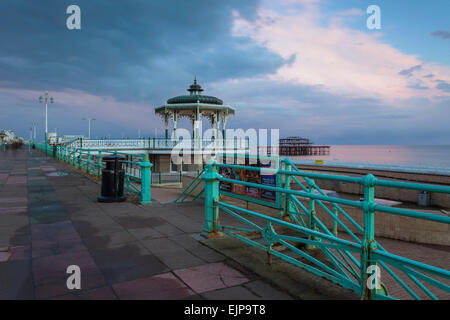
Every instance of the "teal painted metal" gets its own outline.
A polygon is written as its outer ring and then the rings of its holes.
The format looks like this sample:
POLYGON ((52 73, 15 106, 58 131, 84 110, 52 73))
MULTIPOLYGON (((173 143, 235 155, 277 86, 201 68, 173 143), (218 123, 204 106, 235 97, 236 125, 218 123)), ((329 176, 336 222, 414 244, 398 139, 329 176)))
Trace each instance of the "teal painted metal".
POLYGON ((97 162, 97 177, 100 177, 101 176, 102 162, 102 151, 100 150, 98 151, 97 162))
MULTIPOLYGON (((316 212, 315 205, 316 203, 314 198, 313 197, 309 197, 309 202, 308 219, 308 225, 311 230, 317 231, 316 212)), ((310 180, 307 180, 308 184, 308 192, 312 195, 316 194, 315 193, 315 189, 313 183, 312 184, 310 180)), ((317 246, 308 244, 307 247, 309 250, 317 248, 315 247, 317 246)), ((314 238, 310 238, 310 240, 317 240, 314 238)))
MULTIPOLYGON (((105 151, 97 149, 93 150, 89 148, 83 150, 83 147, 73 147, 69 145, 63 145, 55 147, 56 152, 54 153, 54 157, 69 164, 80 170, 97 177, 101 177, 101 171, 103 167, 102 162, 102 154, 107 153, 111 153, 129 156, 131 160, 125 161, 128 167, 127 168, 130 172, 125 172, 125 189, 130 192, 138 193, 140 196, 140 204, 151 204, 151 169, 152 165, 149 161, 148 154, 133 154, 109 150, 105 151), (93 160, 94 152, 96 152, 97 161, 93 160), (133 182, 139 182, 140 187, 137 187, 133 182), (134 161, 132 160, 136 157, 138 160, 134 161)), ((37 149, 45 153, 46 149, 48 153, 49 148, 44 144, 36 144, 37 149)))
MULTIPOLYGON (((284 194, 284 200, 285 206, 284 204, 283 218, 286 218, 290 216, 289 212, 293 212, 295 211, 294 206, 292 203, 292 199, 289 194, 285 193, 284 194)), ((289 190, 291 189, 290 185, 291 185, 291 175, 287 175, 283 178, 285 179, 284 186, 285 190, 289 190)), ((288 163, 284 163, 285 169, 287 171, 291 171, 291 165, 288 163)))
POLYGON ((141 179, 141 204, 148 204, 152 203, 151 196, 151 169, 152 165, 149 161, 148 154, 146 154, 143 160, 140 164, 142 176, 141 179))
POLYGON ((374 219, 375 212, 374 208, 375 200, 375 177, 370 174, 365 176, 363 186, 364 184, 364 228, 361 259, 361 277, 362 299, 371 300, 376 294, 376 286, 372 286, 372 289, 368 287, 368 280, 369 276, 368 271, 370 266, 377 266, 376 261, 373 257, 372 253, 376 249, 374 219))
POLYGON ((90 166, 91 160, 90 149, 88 149, 87 158, 85 169, 87 173, 90 173, 89 168, 90 170, 89 164, 90 166))
POLYGON ((213 237, 218 235, 218 217, 219 209, 217 203, 219 199, 219 175, 217 171, 215 163, 211 162, 207 167, 206 173, 203 175, 202 179, 204 180, 205 188, 205 219, 202 234, 208 237, 213 237))
MULTIPOLYGON (((174 201, 175 203, 180 202, 184 202, 192 193, 202 181, 202 177, 205 171, 204 167, 198 174, 191 182, 183 191, 174 201)), ((199 196, 200 194, 204 194, 202 190, 194 199, 195 201, 199 196)), ((179 181, 182 182, 182 181, 183 180, 179 181)))
MULTIPOLYGON (((209 163, 206 167, 206 173, 203 178, 205 182, 205 222, 203 232, 206 236, 217 235, 219 231, 265 251, 315 274, 326 278, 358 293, 362 299, 393 299, 382 282, 373 282, 375 269, 382 268, 413 298, 420 299, 418 290, 433 300, 437 298, 431 287, 450 292, 450 287, 441 281, 450 279, 449 271, 388 253, 375 239, 375 212, 382 212, 442 223, 450 224, 450 218, 423 212, 377 205, 374 198, 376 186, 383 186, 421 190, 450 194, 450 187, 435 186, 379 180, 370 174, 360 178, 300 172, 289 159, 284 159, 284 170, 279 171, 285 178, 284 186, 274 187, 224 178, 218 174, 217 168, 223 164, 209 163), (221 181, 283 193, 284 203, 281 219, 276 218, 238 207, 218 200, 223 193, 218 188, 218 181, 221 181), (358 183, 364 187, 364 198, 362 202, 347 200, 328 196, 314 183, 315 178, 346 182, 358 183), (250 227, 249 229, 218 224, 218 208, 250 227), (302 243, 309 249, 321 250, 335 268, 331 268, 314 258, 308 253, 297 248, 293 243, 302 243), (339 205, 345 205, 361 209, 363 213, 363 226, 358 225, 339 205), (308 260, 306 264, 272 248, 275 243, 282 244, 294 254, 308 260), (236 233, 243 231, 248 232, 252 229, 261 233, 265 245, 236 233), (330 231, 315 213, 319 206, 327 216, 333 218, 330 231), (278 234, 274 226, 279 226, 299 232, 299 236, 278 234), (397 269, 416 285, 415 290, 393 271, 391 266, 397 269), (338 238, 338 227, 343 229, 353 240, 349 241, 338 238), (262 221, 262 226, 244 217, 244 215, 262 221), (362 234, 361 239, 349 229, 353 228, 362 234), (292 190, 292 183, 297 183, 301 190, 292 190), (306 187, 296 178, 302 178, 308 183, 306 187), (359 262, 351 252, 359 254, 359 262), (308 208, 299 199, 307 200, 308 208), (308 224, 303 221, 303 217, 308 218, 308 224), (343 219, 349 222, 351 226, 347 226, 343 219), (290 221, 284 221, 288 216, 290 221), (424 272, 434 276, 427 276, 424 272)), ((249 170, 260 170, 260 168, 226 164, 227 167, 249 170)))

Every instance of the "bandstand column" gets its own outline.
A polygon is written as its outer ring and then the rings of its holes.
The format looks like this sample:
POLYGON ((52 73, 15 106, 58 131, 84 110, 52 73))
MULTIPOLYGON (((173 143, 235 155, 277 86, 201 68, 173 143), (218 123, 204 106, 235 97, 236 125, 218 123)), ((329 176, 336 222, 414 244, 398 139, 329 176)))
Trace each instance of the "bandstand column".
POLYGON ((215 112, 213 115, 212 113, 210 120, 211 118, 211 127, 213 130, 213 136, 215 140, 217 137, 216 127, 217 119, 217 115, 215 112))
POLYGON ((223 138, 225 141, 226 137, 225 133, 226 128, 227 116, 224 112, 222 115, 222 132, 223 138))
POLYGON ((217 139, 219 138, 218 135, 220 128, 220 116, 219 112, 216 112, 216 121, 215 134, 215 138, 217 139))
POLYGON ((194 141, 195 139, 195 128, 196 116, 193 114, 191 118, 192 126, 192 135, 194 141))
POLYGON ((178 112, 176 111, 174 111, 173 116, 174 125, 173 132, 173 136, 172 138, 176 140, 177 140, 177 134, 176 134, 178 118, 178 112))
POLYGON ((164 117, 165 123, 165 139, 168 140, 168 121, 169 117, 167 113, 166 113, 164 117))

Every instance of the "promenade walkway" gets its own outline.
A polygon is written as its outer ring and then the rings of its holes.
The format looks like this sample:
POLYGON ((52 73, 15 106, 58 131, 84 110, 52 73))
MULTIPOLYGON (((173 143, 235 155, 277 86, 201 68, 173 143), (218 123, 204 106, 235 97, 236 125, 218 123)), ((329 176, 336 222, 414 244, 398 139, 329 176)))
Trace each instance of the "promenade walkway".
POLYGON ((99 185, 88 178, 51 158, 45 158, 41 152, 34 149, 30 155, 25 148, 17 151, 0 152, 0 299, 292 299, 289 295, 271 286, 219 253, 201 244, 195 238, 201 230, 203 210, 199 204, 188 206, 165 206, 156 201, 151 205, 144 207, 128 202, 112 204, 102 204, 95 201, 99 193, 99 185), (70 264, 81 267, 81 290, 68 290, 66 283, 69 274, 65 272, 70 264))
MULTIPOLYGON (((202 203, 166 204, 174 190, 152 189, 153 205, 142 206, 129 202, 109 204, 103 204, 96 201, 100 191, 99 184, 64 164, 35 150, 30 153, 25 148, 15 151, 0 152, 0 299, 233 299, 358 299, 356 295, 296 267, 279 262, 269 266, 265 263, 265 254, 234 240, 225 239, 200 241, 199 233, 202 229, 204 214, 202 203), (81 267, 81 290, 69 290, 65 282, 70 275, 65 272, 70 264, 81 267)), ((450 251, 448 247, 427 246, 386 239, 378 239, 391 252, 433 265, 450 269, 450 251)), ((387 276, 384 281, 398 298, 410 298, 387 276)), ((449 299, 448 294, 444 293, 439 298, 449 299)), ((226 223, 227 215, 221 215, 221 220, 226 223)))

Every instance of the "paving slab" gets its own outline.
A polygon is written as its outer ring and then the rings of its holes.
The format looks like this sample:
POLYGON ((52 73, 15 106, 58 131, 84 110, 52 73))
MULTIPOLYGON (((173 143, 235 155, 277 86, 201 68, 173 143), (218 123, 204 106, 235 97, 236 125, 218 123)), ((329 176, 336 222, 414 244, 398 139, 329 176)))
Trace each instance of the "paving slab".
POLYGON ((34 299, 34 285, 31 270, 31 260, 18 260, 14 261, 0 262, 0 300, 25 300, 34 299))
POLYGON ((236 287, 231 287, 213 291, 204 293, 202 295, 205 299, 212 300, 262 300, 262 298, 256 295, 246 288, 242 286, 234 286, 236 287))
POLYGON ((194 295, 194 292, 191 290, 181 281, 171 273, 167 273, 151 277, 131 281, 113 285, 114 290, 119 298, 125 300, 172 300, 185 298, 194 295))
POLYGON ((174 270, 174 274, 175 274, 186 283, 197 293, 202 293, 219 289, 240 285, 249 281, 245 276, 236 270, 222 263, 215 263, 213 264, 208 264, 196 267, 187 268, 187 269, 174 270))

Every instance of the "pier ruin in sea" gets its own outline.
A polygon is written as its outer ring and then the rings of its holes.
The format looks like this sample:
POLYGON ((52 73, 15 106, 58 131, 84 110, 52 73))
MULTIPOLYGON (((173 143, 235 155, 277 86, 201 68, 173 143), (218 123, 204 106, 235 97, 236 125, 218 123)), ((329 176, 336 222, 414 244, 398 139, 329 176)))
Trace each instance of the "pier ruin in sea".
POLYGON ((279 150, 280 155, 292 156, 313 155, 330 155, 330 146, 319 145, 315 145, 308 139, 300 137, 287 137, 289 138, 279 139, 279 150))

